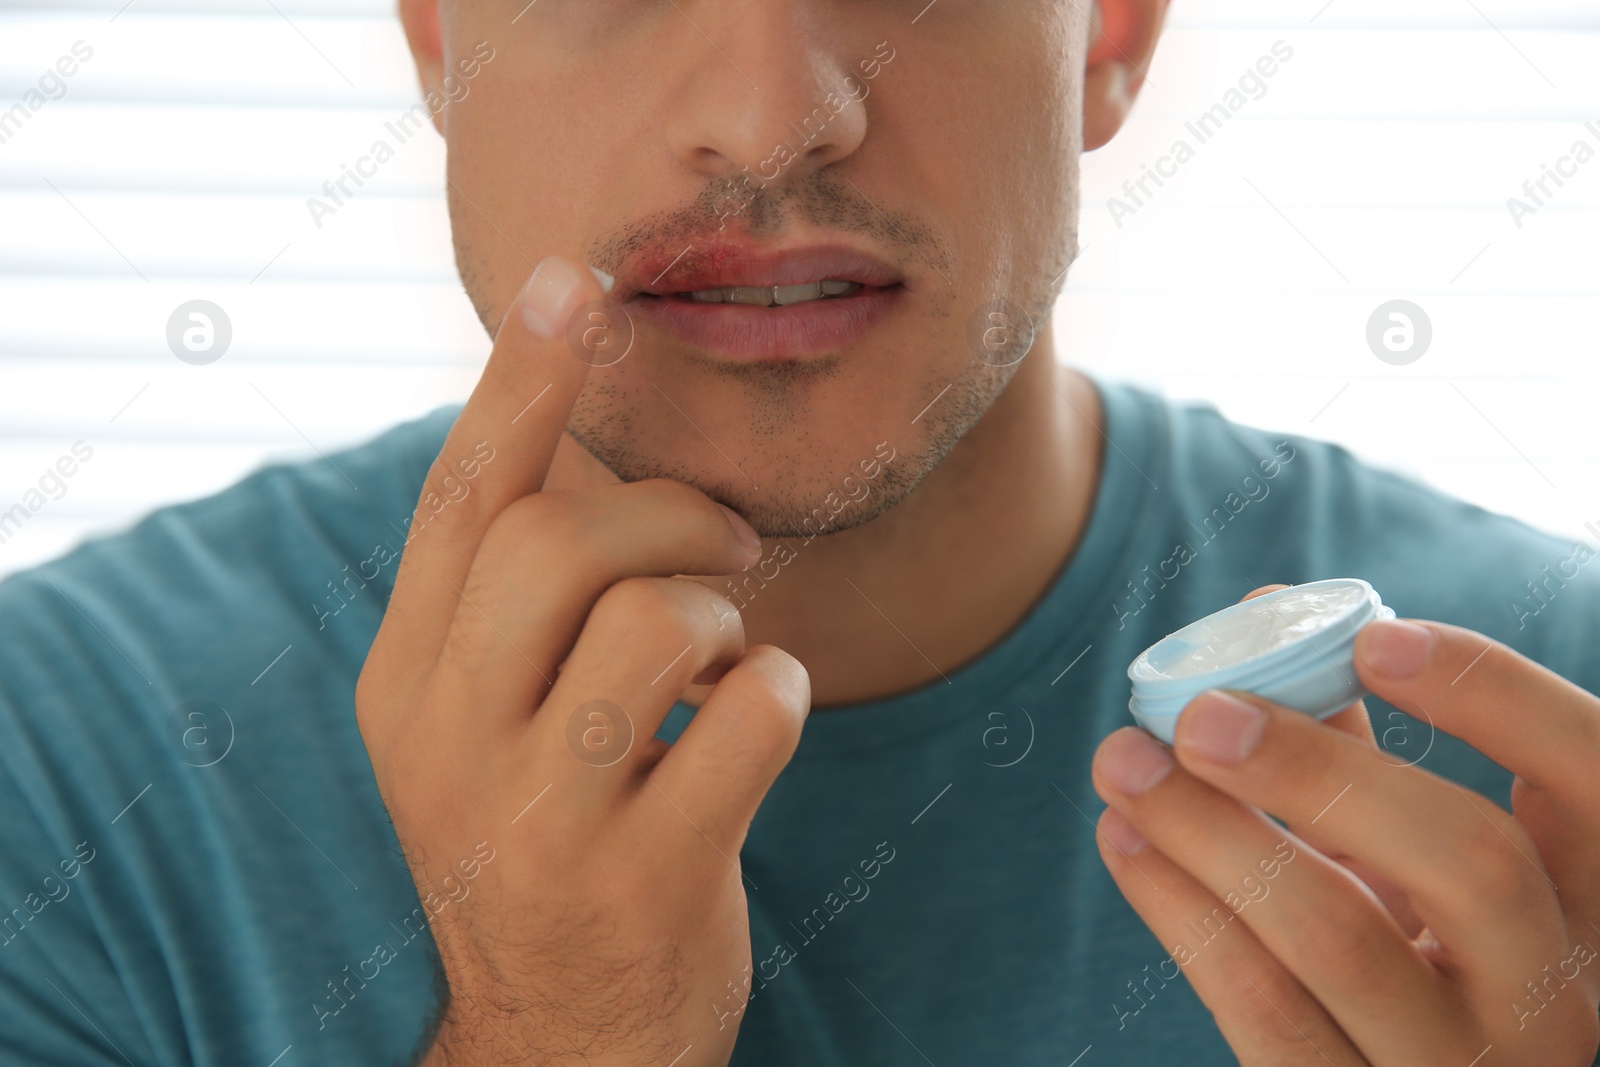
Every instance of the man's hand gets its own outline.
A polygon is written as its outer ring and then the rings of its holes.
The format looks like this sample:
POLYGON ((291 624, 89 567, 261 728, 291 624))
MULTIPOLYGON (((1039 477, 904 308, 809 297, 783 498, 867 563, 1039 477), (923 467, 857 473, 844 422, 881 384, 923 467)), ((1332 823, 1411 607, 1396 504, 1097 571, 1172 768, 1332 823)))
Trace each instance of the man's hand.
POLYGON ((1093 783, 1109 806, 1099 824, 1102 857, 1124 896, 1168 948, 1245 1067, 1306 1066, 1589 1067, 1600 1039, 1600 699, 1475 632, 1431 622, 1383 621, 1366 626, 1356 642, 1356 669, 1373 693, 1465 741, 1515 774, 1512 815, 1482 797, 1378 750, 1363 706, 1355 705, 1324 723, 1253 697, 1208 693, 1191 702, 1180 717, 1172 750, 1132 727, 1111 734, 1096 754, 1093 783))
POLYGON ((809 701, 809 681, 797 661, 770 645, 748 649, 733 605, 687 576, 734 573, 759 558, 759 539, 743 520, 691 487, 661 479, 578 491, 542 491, 554 452, 590 365, 567 347, 565 327, 577 309, 603 295, 592 273, 566 260, 545 259, 503 319, 486 370, 429 472, 387 614, 358 682, 355 710, 377 783, 431 921, 450 990, 428 1064, 726 1064, 742 1004, 728 1004, 750 962, 748 915, 738 855, 754 811, 796 746, 809 701), (695 681, 716 684, 677 744, 653 738, 674 701, 695 681))

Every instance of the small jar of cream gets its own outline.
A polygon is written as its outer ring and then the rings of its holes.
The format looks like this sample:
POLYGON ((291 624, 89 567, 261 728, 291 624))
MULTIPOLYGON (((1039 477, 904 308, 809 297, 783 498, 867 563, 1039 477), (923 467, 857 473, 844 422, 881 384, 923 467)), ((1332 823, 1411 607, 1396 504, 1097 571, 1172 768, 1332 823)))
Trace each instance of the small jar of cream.
POLYGON ((1210 688, 1246 691, 1322 720, 1367 695, 1353 667, 1355 634, 1370 621, 1396 617, 1369 583, 1357 578, 1335 578, 1289 587, 1230 606, 1179 629, 1142 652, 1127 669, 1133 687, 1129 707, 1136 723, 1170 745, 1179 713, 1190 700, 1210 688))

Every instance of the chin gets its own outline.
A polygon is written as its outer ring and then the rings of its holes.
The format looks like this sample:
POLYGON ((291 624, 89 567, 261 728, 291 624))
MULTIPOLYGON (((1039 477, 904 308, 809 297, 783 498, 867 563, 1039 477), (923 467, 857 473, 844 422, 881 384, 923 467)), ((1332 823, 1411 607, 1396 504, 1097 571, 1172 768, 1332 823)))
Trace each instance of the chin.
POLYGON ((575 415, 567 430, 574 440, 622 482, 664 477, 687 484, 740 513, 763 537, 808 539, 859 526, 890 510, 913 490, 926 472, 926 441, 917 441, 915 450, 905 434, 896 441, 880 438, 853 446, 836 442, 824 449, 820 440, 807 434, 803 444, 784 440, 749 441, 735 452, 742 460, 739 467, 700 438, 688 452, 640 447, 650 436, 628 433, 628 420, 611 418, 596 421, 575 415))
POLYGON ((568 434, 622 482, 664 477, 690 485, 743 515, 764 538, 812 538, 860 526, 888 512, 912 494, 992 405, 1010 376, 969 357, 964 339, 908 340, 903 334, 886 336, 875 346, 854 346, 811 360, 732 363, 689 346, 648 344, 638 350, 652 359, 627 360, 591 376, 568 421, 568 434), (962 361, 929 359, 931 353, 959 351, 962 361))

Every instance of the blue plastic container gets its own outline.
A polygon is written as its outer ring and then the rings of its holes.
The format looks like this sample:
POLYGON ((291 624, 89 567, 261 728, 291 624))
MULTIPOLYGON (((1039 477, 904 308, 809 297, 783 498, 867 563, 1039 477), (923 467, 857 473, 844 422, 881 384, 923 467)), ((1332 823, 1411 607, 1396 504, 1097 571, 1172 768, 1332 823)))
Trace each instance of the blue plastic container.
POLYGON ((1136 723, 1170 745, 1179 713, 1190 700, 1208 689, 1229 689, 1249 692, 1322 720, 1366 695, 1353 666, 1353 644, 1358 631, 1371 621, 1396 617, 1368 582, 1353 578, 1336 578, 1294 586, 1232 605, 1188 625, 1144 650, 1127 669, 1133 687, 1129 707, 1136 723))

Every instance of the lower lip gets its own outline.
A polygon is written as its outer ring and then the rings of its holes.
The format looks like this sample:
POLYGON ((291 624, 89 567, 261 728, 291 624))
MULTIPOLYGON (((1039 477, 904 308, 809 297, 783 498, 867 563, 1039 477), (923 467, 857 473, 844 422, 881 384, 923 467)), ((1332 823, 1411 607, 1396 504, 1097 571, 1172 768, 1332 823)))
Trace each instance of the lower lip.
POLYGON ((727 303, 702 303, 675 297, 636 296, 624 306, 638 318, 655 322, 683 341, 714 356, 743 363, 815 357, 834 353, 862 339, 888 313, 904 294, 903 286, 867 288, 852 295, 779 307, 765 307, 727 303))

